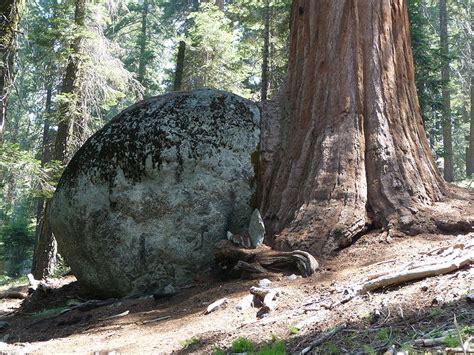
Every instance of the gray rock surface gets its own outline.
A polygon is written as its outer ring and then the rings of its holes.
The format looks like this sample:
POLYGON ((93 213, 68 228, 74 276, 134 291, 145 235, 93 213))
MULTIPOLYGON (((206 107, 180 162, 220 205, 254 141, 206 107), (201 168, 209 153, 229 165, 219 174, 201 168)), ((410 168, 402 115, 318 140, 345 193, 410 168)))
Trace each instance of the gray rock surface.
POLYGON ((253 209, 255 190, 255 175, 252 161, 257 161, 260 136, 260 113, 256 105, 235 95, 220 91, 200 90, 188 93, 174 93, 145 100, 124 111, 88 140, 74 157, 63 174, 51 204, 52 226, 60 251, 81 283, 96 294, 107 297, 153 292, 171 284, 178 287, 192 280, 199 272, 208 268, 213 262, 212 250, 215 243, 226 238, 226 231, 243 235, 247 230, 253 209))
POLYGON ((263 244, 265 235, 265 226, 262 218, 260 213, 258 209, 255 209, 251 217, 248 229, 249 234, 252 247, 256 247, 263 244))

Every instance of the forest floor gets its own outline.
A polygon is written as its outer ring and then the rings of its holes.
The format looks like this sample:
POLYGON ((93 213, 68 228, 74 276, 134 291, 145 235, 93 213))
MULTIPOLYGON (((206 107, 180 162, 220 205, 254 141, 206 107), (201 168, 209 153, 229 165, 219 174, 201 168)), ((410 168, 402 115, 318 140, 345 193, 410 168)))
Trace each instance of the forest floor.
POLYGON ((221 354, 230 352, 234 344, 234 352, 249 350, 252 341, 257 349, 274 347, 268 354, 278 354, 277 349, 286 346, 286 353, 298 353, 323 334, 335 329, 340 330, 311 351, 324 354, 355 353, 377 354, 391 349, 413 351, 459 348, 459 337, 465 342, 474 336, 474 303, 471 295, 474 291, 474 267, 468 267, 452 273, 400 285, 364 295, 357 295, 352 292, 370 275, 394 269, 403 264, 415 262, 432 250, 450 245, 473 242, 474 233, 462 235, 422 235, 387 240, 382 233, 373 232, 365 236, 330 260, 320 260, 320 270, 310 277, 294 279, 282 274, 271 276, 272 286, 281 290, 276 309, 260 320, 256 318, 257 308, 238 311, 235 305, 249 293, 250 286, 258 285, 258 280, 241 280, 221 281, 209 279, 199 280, 170 299, 156 300, 152 297, 116 301, 112 304, 87 311, 73 310, 63 314, 58 313, 88 298, 71 275, 55 281, 56 288, 33 300, 1 300, 0 319, 10 325, 0 333, 0 352, 60 354, 73 352, 104 354, 130 353, 151 354, 167 353, 182 354, 221 354), (224 306, 209 314, 204 314, 208 305, 224 296, 229 300, 224 306), (435 347, 424 348, 415 340, 443 338, 435 347))

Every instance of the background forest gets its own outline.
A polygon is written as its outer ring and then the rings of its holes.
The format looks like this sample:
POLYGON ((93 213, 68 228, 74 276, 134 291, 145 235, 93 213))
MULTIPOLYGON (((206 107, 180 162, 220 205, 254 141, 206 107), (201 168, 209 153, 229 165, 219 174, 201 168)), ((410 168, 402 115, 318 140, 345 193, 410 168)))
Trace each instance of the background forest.
MULTIPOLYGON (((27 273, 31 268, 35 242, 41 233, 48 234, 40 222, 44 214, 45 202, 52 194, 63 167, 86 139, 124 108, 143 98, 172 91, 213 88, 230 91, 255 101, 272 100, 283 83, 287 67, 290 0, 106 0, 96 1, 74 0, 25 0, 21 5, 21 19, 17 37, 15 63, 15 80, 10 84, 4 132, 0 144, 0 246, 0 271, 4 279, 27 273), (69 117, 71 126, 65 126, 64 117, 69 117)), ((470 186, 474 170, 474 121, 472 117, 472 6, 468 0, 409 0, 412 41, 419 99, 430 145, 446 180, 470 186)))

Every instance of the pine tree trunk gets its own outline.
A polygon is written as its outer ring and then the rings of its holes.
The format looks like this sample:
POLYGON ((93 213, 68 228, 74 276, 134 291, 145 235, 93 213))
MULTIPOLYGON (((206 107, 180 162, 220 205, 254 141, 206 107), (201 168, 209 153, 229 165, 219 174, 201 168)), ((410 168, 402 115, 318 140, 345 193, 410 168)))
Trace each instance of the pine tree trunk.
POLYGON ((185 58, 186 46, 186 42, 180 40, 178 50, 176 67, 175 74, 173 90, 176 91, 181 91, 182 89, 182 85, 184 69, 185 58))
POLYGON ((16 47, 16 40, 20 18, 20 12, 23 5, 23 0, 2 0, 0 7, 0 143, 2 140, 6 117, 6 112, 8 96, 10 92, 11 85, 13 81, 14 72, 13 70, 16 47))
POLYGON ((448 27, 447 9, 446 0, 440 0, 440 42, 442 62, 441 74, 442 84, 442 95, 443 101, 442 122, 443 143, 444 151, 444 179, 449 182, 454 182, 453 142, 452 137, 451 108, 450 88, 449 90, 450 72, 449 65, 450 61, 449 56, 448 27))
MULTIPOLYGON (((474 69, 473 65, 474 61, 474 44, 472 39, 470 44, 471 54, 471 66, 470 95, 470 127, 469 142, 468 153, 466 158, 467 166, 467 176, 471 176, 474 175, 474 69)), ((471 7, 470 11, 471 17, 471 34, 474 29, 474 25, 472 22, 474 18, 474 2, 471 2, 471 7)))
MULTIPOLYGON (((86 0, 75 0, 75 13, 74 22, 78 33, 71 45, 71 54, 68 61, 62 87, 61 93, 67 95, 67 100, 59 105, 58 110, 60 120, 56 135, 53 153, 53 159, 66 164, 72 155, 74 147, 79 146, 85 123, 77 114, 80 103, 80 57, 82 49, 82 42, 85 28, 86 0), (76 136, 73 141, 73 131, 76 136)), ((35 279, 41 279, 47 277, 53 272, 56 261, 57 245, 51 230, 49 222, 50 215, 49 210, 49 201, 47 201, 44 208, 44 215, 39 224, 39 232, 33 258, 32 273, 35 279)))
MULTIPOLYGON (((51 113, 52 95, 52 90, 51 86, 47 88, 45 111, 45 118, 43 128, 43 132, 41 152, 41 165, 43 168, 45 164, 51 160, 50 137, 51 139, 50 128, 49 117, 51 113)), ((43 214, 45 201, 44 197, 38 198, 36 213, 36 221, 35 240, 38 240, 39 233, 40 227, 40 222, 43 214)))
POLYGON ((301 248, 317 255, 326 254, 348 245, 369 227, 380 227, 392 230, 410 231, 415 225, 423 208, 442 198, 447 191, 430 151, 423 126, 415 85, 406 0, 294 0, 292 6, 289 72, 282 111, 279 152, 273 161, 262 161, 261 207, 269 234, 275 236, 273 242, 276 247, 286 249, 301 248))
POLYGON ((269 0, 266 0, 264 10, 264 31, 263 33, 264 41, 262 53, 263 60, 262 61, 262 70, 261 93, 261 102, 267 101, 268 97, 269 81, 269 69, 270 35, 270 7, 269 0))
POLYGON ((138 76, 138 80, 144 87, 145 85, 146 63, 145 51, 146 53, 147 33, 147 20, 149 8, 148 0, 144 0, 142 14, 141 30, 140 41, 140 54, 139 61, 138 76))

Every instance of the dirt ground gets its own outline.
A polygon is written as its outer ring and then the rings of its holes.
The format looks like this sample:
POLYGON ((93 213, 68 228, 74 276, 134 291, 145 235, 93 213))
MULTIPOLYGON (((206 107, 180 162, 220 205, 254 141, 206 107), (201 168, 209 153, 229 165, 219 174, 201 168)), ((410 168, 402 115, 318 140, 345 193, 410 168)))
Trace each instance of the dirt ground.
MULTIPOLYGON (((203 278, 171 298, 156 300, 151 296, 138 299, 117 300, 111 304, 87 311, 73 310, 63 314, 58 312, 90 298, 83 291, 72 276, 56 281, 55 289, 46 294, 38 293, 30 300, 1 300, 0 319, 10 324, 0 335, 0 351, 22 353, 86 353, 107 354, 126 353, 149 354, 187 353, 208 354, 220 349, 228 352, 236 338, 243 337, 252 340, 258 347, 271 342, 277 337, 285 342, 287 353, 298 353, 320 335, 342 324, 346 327, 314 349, 314 353, 328 354, 347 353, 383 353, 389 349, 419 351, 423 349, 413 342, 417 339, 440 337, 447 330, 462 332, 463 341, 474 334, 474 305, 467 295, 474 292, 474 268, 465 268, 449 274, 430 278, 355 297, 353 292, 371 274, 392 270, 401 265, 419 260, 424 253, 448 245, 472 242, 474 233, 462 235, 419 235, 415 237, 395 238, 389 242, 381 232, 374 232, 365 236, 330 260, 320 260, 321 268, 311 278, 291 280, 287 275, 275 274, 271 279, 273 287, 281 289, 281 293, 277 300, 277 308, 262 319, 256 318, 257 308, 238 311, 235 306, 249 291, 250 287, 258 284, 258 280, 239 280, 223 281, 203 278), (203 314, 209 304, 223 297, 229 298, 227 304, 209 315, 203 314)), ((452 336, 454 344, 444 342, 437 349, 456 346, 456 336, 452 336)))

